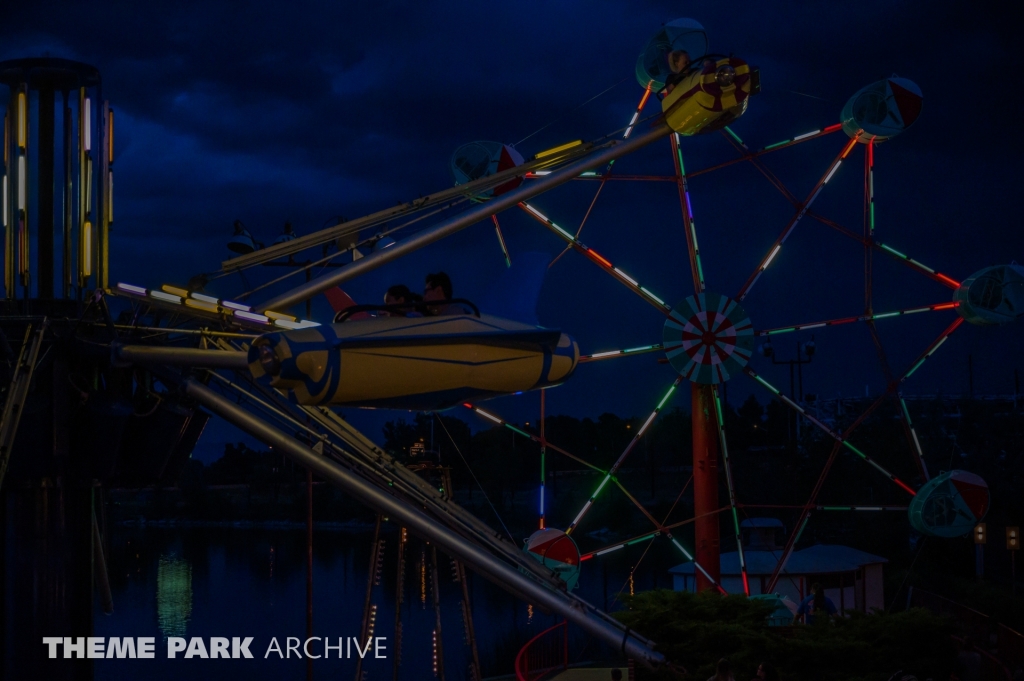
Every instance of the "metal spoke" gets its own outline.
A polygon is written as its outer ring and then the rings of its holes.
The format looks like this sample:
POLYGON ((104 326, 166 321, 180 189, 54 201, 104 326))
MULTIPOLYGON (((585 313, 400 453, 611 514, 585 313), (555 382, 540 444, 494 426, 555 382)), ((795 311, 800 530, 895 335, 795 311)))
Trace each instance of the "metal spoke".
POLYGON ((798 205, 796 213, 773 244, 766 255, 762 259, 757 268, 748 278, 736 296, 736 300, 743 301, 749 293, 750 290, 778 254, 783 245, 824 187, 833 176, 858 141, 859 134, 850 139, 815 185, 804 201, 798 205))

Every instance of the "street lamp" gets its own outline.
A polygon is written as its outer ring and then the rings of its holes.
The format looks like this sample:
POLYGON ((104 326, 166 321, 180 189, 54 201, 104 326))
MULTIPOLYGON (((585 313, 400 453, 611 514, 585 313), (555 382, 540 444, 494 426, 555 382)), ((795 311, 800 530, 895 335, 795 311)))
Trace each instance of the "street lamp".
MULTIPOLYGON (((784 364, 789 365, 790 373, 790 398, 801 404, 804 400, 802 377, 802 365, 811 363, 816 352, 816 347, 813 334, 811 340, 803 343, 796 341, 796 359, 784 360, 778 360, 770 340, 760 346, 761 355, 772 360, 773 364, 784 364)), ((788 432, 789 445, 792 450, 794 437, 798 440, 800 436, 800 425, 799 420, 795 412, 790 412, 788 432)))

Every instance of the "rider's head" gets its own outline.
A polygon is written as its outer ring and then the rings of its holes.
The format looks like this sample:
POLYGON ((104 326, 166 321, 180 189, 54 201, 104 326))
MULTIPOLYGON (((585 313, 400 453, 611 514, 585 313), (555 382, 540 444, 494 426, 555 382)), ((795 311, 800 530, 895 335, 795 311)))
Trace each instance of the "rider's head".
POLYGON ((453 290, 451 281, 448 275, 442 272, 428 274, 425 279, 423 299, 428 301, 451 299, 453 290))
POLYGON ((669 67, 673 73, 679 73, 686 69, 690 62, 690 56, 686 50, 676 50, 669 53, 667 57, 669 67))
MULTIPOLYGON (((406 303, 411 301, 411 292, 409 288, 402 284, 392 286, 388 289, 384 297, 384 301, 385 305, 392 305, 402 303, 406 303)), ((404 313, 401 311, 391 313, 384 311, 382 316, 400 316, 404 313)))

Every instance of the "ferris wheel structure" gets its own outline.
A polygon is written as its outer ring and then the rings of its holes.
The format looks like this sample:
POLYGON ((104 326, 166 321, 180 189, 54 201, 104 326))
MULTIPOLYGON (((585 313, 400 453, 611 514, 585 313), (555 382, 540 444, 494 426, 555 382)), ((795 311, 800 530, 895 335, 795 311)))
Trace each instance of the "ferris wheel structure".
MULTIPOLYGON (((877 145, 899 135, 920 116, 922 93, 913 81, 895 76, 870 84, 853 95, 841 112, 839 122, 752 150, 729 125, 712 122, 693 130, 692 123, 676 124, 669 138, 675 176, 615 176, 612 162, 602 170, 583 173, 577 179, 598 184, 583 222, 574 231, 563 226, 536 202, 520 201, 518 207, 561 241, 665 316, 661 342, 582 355, 580 363, 614 360, 644 353, 662 352, 676 375, 627 446, 608 469, 599 468, 546 440, 543 433, 529 433, 478 404, 463 405, 483 417, 533 439, 541 446, 539 528, 546 531, 545 456, 548 450, 569 456, 599 472, 600 481, 564 532, 572 536, 608 488, 617 487, 651 524, 651 531, 581 554, 581 562, 660 536, 668 539, 695 566, 698 587, 724 590, 719 577, 718 512, 726 512, 736 542, 744 594, 751 595, 740 532, 740 514, 744 506, 737 497, 734 476, 739 475, 730 460, 721 389, 725 382, 742 375, 832 440, 831 451, 805 500, 765 590, 771 593, 812 515, 821 511, 910 511, 911 524, 923 534, 949 537, 967 534, 986 513, 989 502, 987 485, 980 477, 960 470, 931 475, 901 387, 965 321, 982 326, 1010 322, 1024 306, 1024 269, 1014 264, 986 268, 962 282, 923 263, 876 238, 875 155, 877 145), (673 305, 580 238, 605 184, 611 181, 668 181, 676 183, 694 293, 673 305), (759 341, 764 355, 771 355, 771 340, 780 334, 864 323, 872 337, 886 383, 885 390, 848 426, 839 431, 811 413, 799 396, 785 393, 750 366, 759 341), (864 253, 864 310, 860 313, 772 328, 757 328, 744 308, 748 297, 801 223, 816 221, 846 237, 864 253), (693 178, 741 163, 751 164, 792 206, 792 215, 741 286, 730 295, 706 288, 708 265, 701 256, 689 183, 693 178), (691 385, 694 438, 694 517, 673 523, 657 519, 615 476, 674 394, 685 382, 691 385), (819 496, 839 453, 849 452, 906 495, 908 506, 822 505, 819 496), (953 292, 952 299, 893 310, 875 311, 872 293, 872 264, 876 256, 887 256, 953 292), (922 313, 951 311, 956 317, 902 372, 892 371, 875 322, 922 313), (845 139, 803 199, 793 193, 763 161, 765 156, 838 133, 845 139), (895 406, 916 476, 906 481, 856 443, 856 430, 887 401, 895 406), (815 211, 815 202, 842 167, 853 165, 858 147, 863 158, 863 226, 854 230, 815 211), (682 145, 686 136, 713 131, 721 135, 736 153, 733 159, 695 170, 686 170, 682 145), (727 505, 719 506, 715 468, 720 455, 729 497, 727 505), (695 524, 695 546, 689 551, 671 531, 689 523, 695 524)), ((668 72, 663 66, 665 55, 685 46, 707 50, 701 27, 691 20, 677 20, 653 38, 638 61, 637 75, 644 92, 622 136, 626 140, 641 124, 645 108, 661 89, 663 111, 670 122, 676 105, 662 89, 668 72)), ((722 73, 731 78, 738 60, 711 55, 694 72, 721 97, 722 73)), ((716 105, 718 113, 733 108, 731 122, 746 110, 748 97, 716 105)), ((496 217, 494 221, 505 257, 509 257, 496 217)), ((546 170, 528 172, 527 179, 544 178, 546 170)))

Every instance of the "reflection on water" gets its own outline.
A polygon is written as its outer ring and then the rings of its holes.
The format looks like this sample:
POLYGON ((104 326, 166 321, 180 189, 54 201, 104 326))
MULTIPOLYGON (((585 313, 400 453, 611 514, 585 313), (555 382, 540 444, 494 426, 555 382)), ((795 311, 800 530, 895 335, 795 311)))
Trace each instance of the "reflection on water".
MULTIPOLYGON (((179 681, 187 677, 206 680, 243 678, 247 681, 275 681, 305 678, 306 659, 264 657, 273 636, 284 649, 287 637, 306 637, 306 534, 302 529, 113 527, 110 536, 109 568, 115 612, 107 616, 97 607, 94 622, 95 636, 156 637, 158 654, 154 660, 95 660, 95 681, 179 681), (250 660, 168 659, 161 638, 172 637, 253 637, 250 660)), ((463 587, 441 569, 436 576, 441 612, 432 607, 435 578, 425 546, 411 534, 403 543, 398 527, 384 525, 380 539, 387 539, 381 565, 375 558, 372 532, 313 531, 313 636, 329 637, 333 648, 341 637, 359 637, 368 583, 372 588, 370 620, 374 636, 387 637, 385 659, 365 659, 362 669, 371 680, 391 679, 396 656, 400 659, 399 676, 403 681, 431 680, 435 664, 448 681, 469 681, 471 654, 464 636, 463 587), (410 579, 399 576, 399 547, 410 543, 402 561, 410 579), (394 608, 398 594, 403 602, 400 613, 394 608)), ((516 600, 489 582, 470 572, 467 585, 483 677, 508 674, 521 645, 559 620, 555 616, 516 600)), ((666 541, 662 555, 654 545, 640 562, 645 547, 631 547, 585 565, 578 594, 598 607, 618 608, 615 597, 634 590, 628 576, 633 565, 642 564, 635 576, 635 592, 669 583, 666 567, 680 561, 666 541)), ((353 678, 356 666, 354 654, 340 659, 337 653, 313 662, 314 679, 353 678)), ((577 630, 571 629, 569 645, 573 661, 591 660, 619 653, 605 650, 577 630)), ((442 567, 448 559, 442 554, 437 559, 442 567)))
POLYGON ((157 619, 159 628, 165 638, 175 636, 180 637, 184 636, 192 613, 192 566, 185 560, 172 554, 160 556, 157 566, 157 619))

